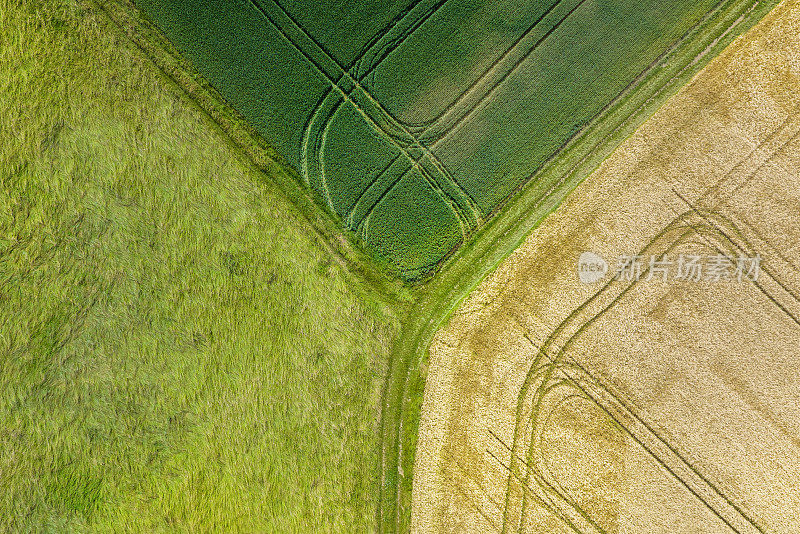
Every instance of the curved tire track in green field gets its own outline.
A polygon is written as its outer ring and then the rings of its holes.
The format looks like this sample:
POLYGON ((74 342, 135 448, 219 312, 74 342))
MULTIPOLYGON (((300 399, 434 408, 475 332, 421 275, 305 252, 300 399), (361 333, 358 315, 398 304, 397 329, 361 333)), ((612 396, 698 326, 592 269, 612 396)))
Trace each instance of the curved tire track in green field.
POLYGON ((300 163, 300 173, 303 180, 307 185, 322 192, 327 205, 333 213, 337 213, 324 175, 324 163, 322 158, 325 133, 336 113, 344 102, 342 98, 335 98, 335 102, 329 102, 329 96, 337 96, 332 92, 327 92, 325 96, 319 103, 310 116, 304 128, 299 159, 300 163), (322 124, 319 128, 315 127, 318 119, 322 124))
MULTIPOLYGON (((417 140, 405 126, 388 112, 376 98, 362 85, 360 80, 345 69, 277 2, 266 0, 272 9, 264 6, 262 0, 247 0, 280 34, 283 38, 307 60, 331 86, 329 93, 338 92, 345 103, 351 104, 378 135, 405 155, 414 170, 418 171, 432 189, 451 208, 459 223, 464 240, 480 222, 479 210, 469 195, 431 151, 417 140), (420 165, 408 149, 419 149, 431 162, 444 183, 452 186, 459 194, 453 195, 447 192, 435 177, 430 175, 427 169, 420 165), (345 80, 355 88, 347 91, 337 82, 336 78, 345 80), (312 46, 310 51, 297 38, 302 38, 312 46), (279 22, 278 17, 287 19, 289 29, 279 22), (327 72, 326 64, 335 72, 327 72), (360 102, 362 96, 366 101, 360 102)), ((330 115, 322 127, 324 133, 335 113, 330 115)), ((324 165, 320 165, 321 183, 325 184, 324 165)), ((410 33, 390 47, 390 51, 400 45, 410 33)), ((321 160, 325 157, 322 150, 318 156, 310 156, 321 160)), ((425 13, 428 17, 435 13, 434 9, 425 13)), ((321 149, 324 143, 310 145, 321 149)), ((310 126, 316 123, 316 119, 306 122, 310 126)), ((302 154, 301 161, 310 155, 302 154)), ((304 139, 313 135, 304 133, 304 139)), ((329 192, 325 189, 326 197, 330 198, 329 192)), ((367 74, 378 65, 369 68, 367 74)), ((303 144, 303 148, 308 148, 309 144, 303 144)), ((314 113, 318 112, 321 108, 317 108, 314 113)), ((444 1, 437 5, 444 5, 444 1)))

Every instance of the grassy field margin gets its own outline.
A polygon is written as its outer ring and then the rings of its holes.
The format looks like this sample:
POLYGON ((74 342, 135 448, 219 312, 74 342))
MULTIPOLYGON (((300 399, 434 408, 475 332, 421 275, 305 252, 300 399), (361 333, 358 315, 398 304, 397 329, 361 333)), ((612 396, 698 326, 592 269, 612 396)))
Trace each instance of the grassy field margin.
POLYGON ((301 532, 374 530, 379 481, 378 415, 389 350, 399 327, 388 287, 375 288, 343 258, 331 252, 338 240, 321 234, 281 188, 280 162, 269 160, 262 169, 174 85, 94 5, 74 0, 0 0, 0 279, 0 532, 301 532))

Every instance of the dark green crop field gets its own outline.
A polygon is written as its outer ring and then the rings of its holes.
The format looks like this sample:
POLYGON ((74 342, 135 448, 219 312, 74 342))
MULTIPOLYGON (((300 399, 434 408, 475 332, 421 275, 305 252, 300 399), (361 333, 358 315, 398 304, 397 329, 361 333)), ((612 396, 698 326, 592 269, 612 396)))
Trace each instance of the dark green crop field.
MULTIPOLYGON (((695 56, 675 52, 685 43, 717 26, 721 32, 756 3, 733 0, 529 0, 525 2, 474 0, 373 0, 368 2, 257 0, 135 0, 144 13, 219 92, 294 167, 321 204, 334 213, 374 259, 408 282, 423 279, 501 208, 524 185, 541 179, 540 170, 570 141, 603 118, 604 114, 637 86, 655 77, 680 73, 695 56)), ((558 186, 557 182, 540 184, 542 192, 558 186)))

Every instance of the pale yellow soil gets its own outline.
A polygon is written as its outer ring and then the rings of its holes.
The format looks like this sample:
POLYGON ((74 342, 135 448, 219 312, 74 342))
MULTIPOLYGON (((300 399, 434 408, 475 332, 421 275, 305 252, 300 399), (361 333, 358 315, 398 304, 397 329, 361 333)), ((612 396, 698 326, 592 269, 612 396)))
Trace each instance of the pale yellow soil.
POLYGON ((432 344, 415 467, 412 520, 415 532, 652 533, 800 533, 800 168, 800 0, 783 2, 750 32, 738 39, 653 116, 592 175, 463 304, 432 344), (590 286, 577 280, 577 259, 582 251, 593 251, 608 259, 612 272, 619 255, 690 254, 761 255, 762 271, 757 282, 610 281, 611 275, 590 286))

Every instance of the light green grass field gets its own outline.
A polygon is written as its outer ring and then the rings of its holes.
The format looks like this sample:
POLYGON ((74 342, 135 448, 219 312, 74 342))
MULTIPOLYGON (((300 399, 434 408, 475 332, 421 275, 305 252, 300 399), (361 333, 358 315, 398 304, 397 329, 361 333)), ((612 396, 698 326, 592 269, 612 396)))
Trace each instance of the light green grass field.
POLYGON ((334 261, 290 203, 238 154, 218 129, 172 87, 106 19, 67 0, 0 0, 0 532, 166 531, 361 532, 374 529, 380 470, 378 445, 379 395, 391 342, 398 328, 393 312, 334 261))

